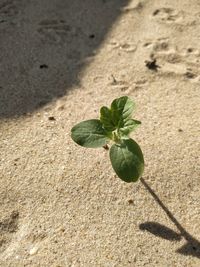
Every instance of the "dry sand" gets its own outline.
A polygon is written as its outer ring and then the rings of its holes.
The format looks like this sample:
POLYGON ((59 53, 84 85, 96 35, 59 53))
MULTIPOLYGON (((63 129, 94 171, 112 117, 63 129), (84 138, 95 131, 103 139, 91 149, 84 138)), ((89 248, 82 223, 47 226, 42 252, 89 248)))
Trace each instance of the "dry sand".
POLYGON ((144 1, 112 0, 33 0, 0 0, 0 205, 0 267, 8 267, 38 266, 45 267, 142 267, 200 267, 200 165, 199 158, 200 142, 199 138, 200 92, 200 0, 148 0, 144 1), (146 165, 143 180, 135 184, 126 184, 116 177, 109 163, 108 152, 102 149, 84 149, 73 143, 70 137, 70 129, 76 123, 85 119, 98 118, 98 111, 101 105, 109 105, 113 99, 126 94, 134 99, 137 104, 135 118, 142 121, 142 125, 132 136, 140 145, 144 153, 146 165))

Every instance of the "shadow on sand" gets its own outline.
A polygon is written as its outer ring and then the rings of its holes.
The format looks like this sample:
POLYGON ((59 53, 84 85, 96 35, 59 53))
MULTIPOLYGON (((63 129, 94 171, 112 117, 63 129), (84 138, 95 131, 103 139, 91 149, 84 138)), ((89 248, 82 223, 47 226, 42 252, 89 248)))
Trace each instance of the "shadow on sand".
POLYGON ((174 231, 167 227, 155 222, 146 222, 139 225, 140 230, 151 232, 150 233, 165 239, 173 241, 180 241, 183 237, 186 241, 186 244, 176 251, 178 252, 178 253, 186 255, 190 255, 195 257, 200 258, 200 242, 190 235, 181 225, 173 215, 168 209, 162 202, 156 194, 146 182, 143 178, 141 178, 141 182, 159 205, 161 207, 168 217, 174 224, 177 228, 179 232, 179 233, 174 232, 174 231))
POLYGON ((0 4, 0 79, 0 118, 7 118, 21 115, 32 112, 36 109, 55 99, 65 95, 72 85, 78 85, 80 73, 87 65, 95 55, 95 51, 100 45, 113 24, 119 16, 121 12, 121 8, 127 5, 129 0, 53 0, 18 1, 10 0, 3 0, 0 4))

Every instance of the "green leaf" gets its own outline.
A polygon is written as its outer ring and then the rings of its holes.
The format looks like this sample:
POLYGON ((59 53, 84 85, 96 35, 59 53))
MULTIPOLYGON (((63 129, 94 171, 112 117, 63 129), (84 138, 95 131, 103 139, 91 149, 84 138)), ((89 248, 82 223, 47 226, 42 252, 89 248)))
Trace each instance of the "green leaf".
POLYGON ((140 121, 132 119, 128 119, 130 120, 127 120, 124 124, 123 128, 120 128, 120 131, 122 135, 128 135, 140 125, 141 123, 140 121))
POLYGON ((113 101, 111 105, 112 120, 113 122, 117 127, 118 128, 122 127, 127 119, 130 119, 132 113, 135 106, 134 102, 129 98, 127 96, 123 96, 123 97, 118 98, 113 101))
POLYGON ((107 134, 105 130, 104 128, 103 130, 102 123, 99 121, 101 120, 93 119, 91 120, 83 121, 74 126, 71 130, 71 137, 73 140, 73 141, 82 146, 90 148, 94 148, 101 147, 107 143, 108 141, 108 137, 105 135, 107 134))
POLYGON ((112 120, 112 116, 111 111, 108 107, 103 106, 100 110, 100 120, 103 125, 103 128, 107 130, 108 131, 114 131, 116 128, 112 120))
POLYGON ((130 182, 136 182, 142 174, 144 169, 144 161, 142 152, 139 146, 134 140, 130 139, 126 139, 122 140, 121 144, 113 144, 110 150, 110 158, 112 166, 117 175, 124 181, 129 183, 130 182))

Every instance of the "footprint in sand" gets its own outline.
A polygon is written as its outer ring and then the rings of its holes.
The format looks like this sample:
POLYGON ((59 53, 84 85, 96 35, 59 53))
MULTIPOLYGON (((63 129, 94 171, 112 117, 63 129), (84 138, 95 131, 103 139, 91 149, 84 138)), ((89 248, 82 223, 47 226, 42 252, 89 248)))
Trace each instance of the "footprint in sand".
POLYGON ((11 241, 13 236, 18 229, 18 225, 19 213, 16 211, 13 211, 9 217, 4 219, 5 220, 0 221, 0 253, 2 253, 9 245, 11 241))
POLYGON ((109 80, 111 79, 111 82, 110 80, 109 85, 114 86, 116 88, 121 90, 122 91, 126 91, 129 87, 128 83, 126 81, 122 80, 120 80, 117 78, 112 74, 109 80))
POLYGON ((152 46, 152 53, 158 58, 162 59, 162 60, 171 64, 176 64, 182 62, 182 57, 178 51, 176 46, 171 45, 168 39, 159 39, 155 41, 152 46))
POLYGON ((160 38, 156 40, 148 40, 144 43, 143 47, 150 50, 149 51, 150 55, 155 59, 156 59, 161 67, 160 69, 160 73, 179 75, 183 77, 183 78, 191 81, 192 82, 199 82, 199 69, 200 65, 197 61, 197 57, 199 56, 199 51, 196 49, 190 47, 181 51, 178 47, 170 43, 169 38, 167 37, 165 38, 160 38))
POLYGON ((122 8, 122 12, 127 13, 132 12, 136 12, 134 11, 138 12, 142 11, 145 4, 145 2, 143 1, 135 1, 130 5, 122 8))
POLYGON ((18 252, 28 252, 30 256, 35 255, 38 251, 41 245, 41 243, 45 241, 46 237, 46 233, 42 231, 40 231, 30 232, 30 224, 29 222, 23 223, 19 226, 19 213, 16 211, 14 211, 6 218, 0 221, 0 258, 4 260, 5 260, 14 256, 12 255, 18 255, 18 252))
POLYGON ((159 57, 165 60, 166 62, 174 64, 178 63, 183 62, 190 64, 199 62, 198 61, 198 57, 200 56, 200 52, 199 50, 192 47, 190 47, 183 49, 179 49, 177 46, 170 43, 169 38, 161 38, 159 39, 150 41, 145 43, 143 47, 150 47, 151 49, 151 53, 153 53, 157 58, 159 57))
POLYGON ((69 36, 69 32, 71 31, 71 28, 69 24, 68 26, 64 20, 44 20, 39 23, 39 27, 36 31, 40 34, 41 38, 42 39, 49 42, 57 43, 66 38, 69 36))
POLYGON ((181 56, 178 52, 177 47, 170 44, 169 39, 170 38, 160 38, 156 40, 148 40, 148 41, 144 43, 143 47, 150 49, 150 55, 154 58, 159 59, 161 60, 172 64, 179 63, 182 61, 182 57, 181 56))
POLYGON ((180 12, 178 12, 175 10, 171 8, 162 7, 164 8, 157 9, 153 12, 152 16, 159 21, 162 22, 170 24, 173 23, 179 23, 183 18, 180 12))
POLYGON ((136 52, 137 48, 137 44, 132 43, 128 42, 125 42, 121 43, 116 41, 112 41, 109 43, 108 44, 109 49, 114 50, 112 49, 117 49, 123 51, 121 52, 132 53, 136 52))
POLYGON ((13 18, 15 18, 15 17, 19 12, 15 3, 15 1, 11 0, 7 1, 4 1, 0 2, 0 25, 3 24, 7 23, 12 22, 13 18))

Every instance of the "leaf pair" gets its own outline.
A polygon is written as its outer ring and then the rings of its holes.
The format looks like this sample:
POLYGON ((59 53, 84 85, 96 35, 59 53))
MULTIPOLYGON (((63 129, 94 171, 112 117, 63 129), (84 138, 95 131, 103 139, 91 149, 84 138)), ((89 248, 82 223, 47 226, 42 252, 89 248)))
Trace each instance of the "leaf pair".
POLYGON ((131 119, 131 115, 133 111, 135 105, 133 101, 129 98, 125 96, 120 98, 116 99, 112 102, 110 110, 108 107, 103 106, 100 110, 100 120, 102 124, 104 129, 109 132, 109 131, 113 131, 117 130, 119 134, 125 135, 129 135, 131 131, 133 131, 141 122, 131 119))
POLYGON ((142 174, 144 167, 144 161, 142 152, 138 144, 133 140, 129 138, 129 134, 140 124, 140 121, 135 120, 131 119, 131 115, 135 106, 133 101, 126 96, 114 100, 112 103, 110 108, 106 107, 102 107, 100 111, 100 120, 96 119, 89 120, 81 122, 74 126, 71 131, 71 136, 74 141, 78 144, 85 147, 92 148, 102 147, 111 141, 115 143, 111 146, 110 153, 110 158, 112 166, 116 173, 123 181, 128 182, 135 182, 142 174))

